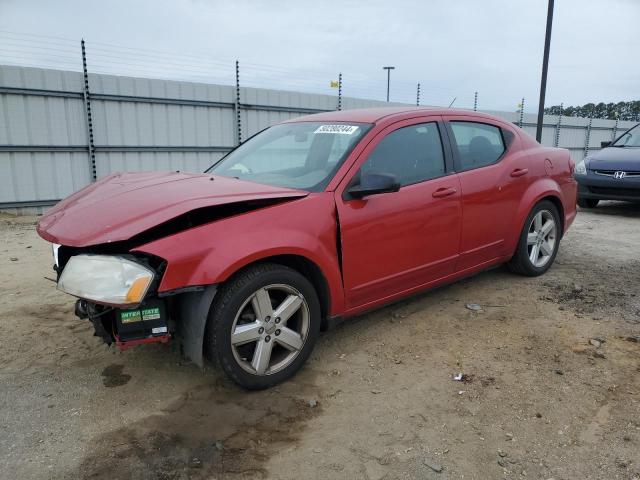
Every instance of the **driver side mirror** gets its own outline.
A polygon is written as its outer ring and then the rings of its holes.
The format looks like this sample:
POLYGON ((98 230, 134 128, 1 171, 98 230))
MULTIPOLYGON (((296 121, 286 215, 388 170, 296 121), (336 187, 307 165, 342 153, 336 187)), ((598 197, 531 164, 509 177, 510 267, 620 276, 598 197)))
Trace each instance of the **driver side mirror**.
POLYGON ((611 145, 611 141, 601 141, 601 148, 606 148, 610 146, 611 145))
POLYGON ((360 183, 349 188, 346 192, 353 198, 357 198, 359 199, 369 195, 385 193, 396 192, 400 189, 400 185, 395 176, 396 175, 388 174, 369 173, 361 176, 360 183))

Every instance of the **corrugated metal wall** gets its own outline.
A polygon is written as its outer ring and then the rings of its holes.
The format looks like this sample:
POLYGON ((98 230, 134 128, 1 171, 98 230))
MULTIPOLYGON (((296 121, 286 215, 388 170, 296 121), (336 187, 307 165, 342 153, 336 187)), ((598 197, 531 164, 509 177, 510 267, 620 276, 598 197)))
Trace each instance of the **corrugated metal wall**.
MULTIPOLYGON (((235 88, 231 86, 89 74, 97 179, 115 171, 172 169, 186 171, 203 171, 236 144, 235 88)), ((0 209, 51 204, 91 182, 93 174, 89 157, 82 73, 0 65, 0 209)), ((241 87, 240 106, 241 138, 245 139, 269 125, 304 114, 335 109, 338 102, 334 96, 241 87)), ((569 148, 576 161, 584 157, 587 135, 590 149, 599 149, 600 141, 612 139, 615 121, 594 119, 589 126, 589 119, 562 117, 558 146, 569 148)), ((558 116, 545 116, 542 143, 556 145, 558 116)), ((343 109, 360 108, 390 104, 378 101, 342 98, 343 109)), ((524 114, 522 128, 535 135, 535 115, 524 114)), ((490 112, 516 123, 521 116, 514 112, 490 112)), ((618 133, 631 126, 633 122, 619 122, 618 133)))

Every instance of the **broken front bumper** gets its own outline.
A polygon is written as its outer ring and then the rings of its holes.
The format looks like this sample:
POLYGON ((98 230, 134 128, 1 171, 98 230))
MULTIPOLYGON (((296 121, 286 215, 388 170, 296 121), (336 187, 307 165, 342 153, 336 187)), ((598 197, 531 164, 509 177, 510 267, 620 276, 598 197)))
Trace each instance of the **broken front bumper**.
POLYGON ((82 299, 76 301, 75 312, 78 317, 88 319, 94 327, 95 335, 101 337, 108 345, 115 343, 119 349, 124 350, 133 346, 150 343, 167 343, 171 337, 170 330, 170 319, 166 303, 163 299, 151 298, 146 300, 135 309, 122 309, 99 305, 82 299))

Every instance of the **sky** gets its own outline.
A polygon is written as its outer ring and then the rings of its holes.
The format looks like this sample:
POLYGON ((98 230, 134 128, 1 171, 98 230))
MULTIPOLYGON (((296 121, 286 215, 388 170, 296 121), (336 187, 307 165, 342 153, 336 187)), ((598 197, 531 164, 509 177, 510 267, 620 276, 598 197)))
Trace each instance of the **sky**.
MULTIPOLYGON (((421 104, 447 105, 455 98, 454 107, 471 107, 477 90, 479 109, 515 111, 524 96, 526 112, 537 110, 547 7, 547 0, 448 0, 397 1, 219 0, 0 0, 0 62, 70 69, 80 69, 79 40, 86 39, 89 71, 223 83, 234 83, 234 61, 240 61, 241 85, 334 94, 329 84, 343 73, 344 95, 385 100, 387 75, 382 66, 396 66, 391 75, 391 101, 415 102, 417 83, 421 85, 421 104)), ((556 0, 551 48, 546 106, 632 100, 640 98, 640 74, 638 25, 640 21, 640 0, 556 0)))

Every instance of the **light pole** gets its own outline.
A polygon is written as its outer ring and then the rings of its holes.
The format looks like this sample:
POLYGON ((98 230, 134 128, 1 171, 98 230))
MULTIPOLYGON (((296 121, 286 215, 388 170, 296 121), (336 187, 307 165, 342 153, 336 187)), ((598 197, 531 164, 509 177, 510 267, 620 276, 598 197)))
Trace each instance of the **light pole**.
POLYGON ((387 70, 387 90, 386 101, 389 102, 390 81, 390 71, 396 68, 393 66, 386 66, 382 68, 384 69, 382 70, 387 70))
POLYGON ((548 0, 548 8, 543 59, 539 105, 538 111, 536 131, 536 140, 541 143, 544 110, 546 89, 548 66, 549 55, 552 27, 554 4, 554 0, 548 0))

